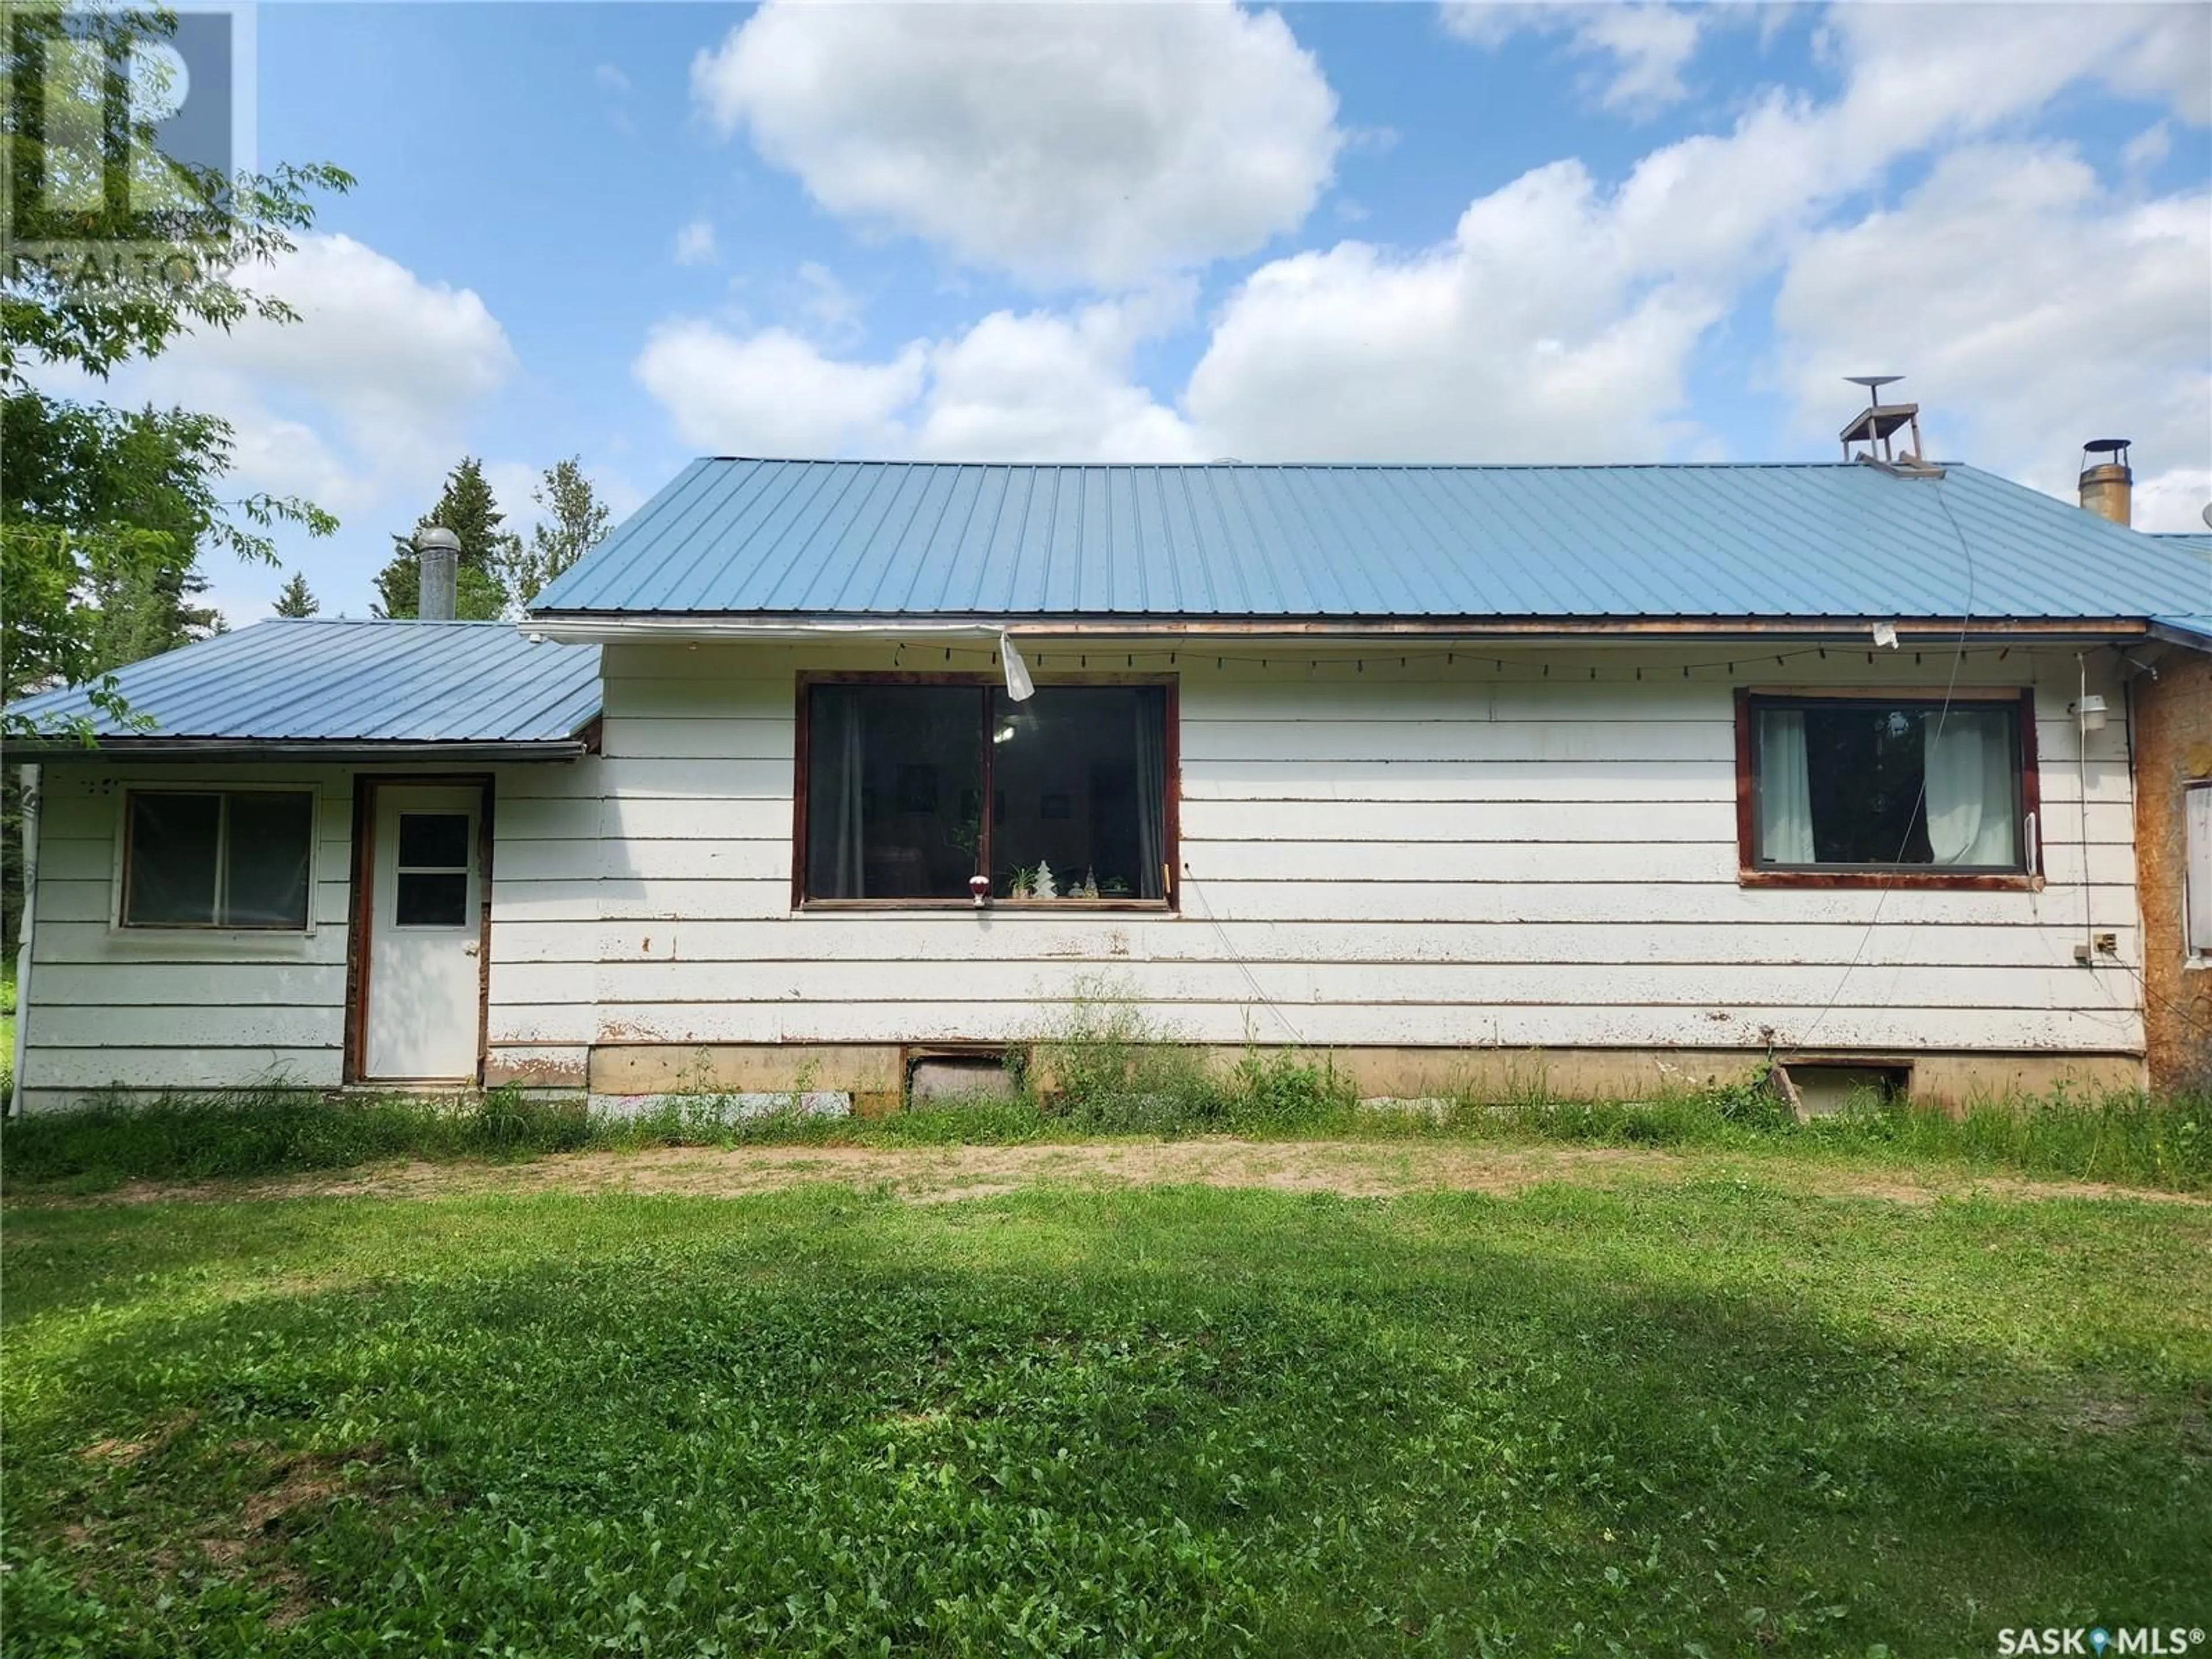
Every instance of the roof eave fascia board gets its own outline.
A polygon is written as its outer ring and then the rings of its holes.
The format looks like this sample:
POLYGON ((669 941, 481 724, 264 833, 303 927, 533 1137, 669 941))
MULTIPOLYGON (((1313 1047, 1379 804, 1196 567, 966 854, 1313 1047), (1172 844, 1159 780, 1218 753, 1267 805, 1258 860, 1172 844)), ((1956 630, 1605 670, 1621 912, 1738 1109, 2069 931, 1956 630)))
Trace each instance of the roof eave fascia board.
POLYGON ((2166 622, 2153 622, 2146 629, 2148 638, 2163 643, 2200 653, 2212 653, 2212 623, 2203 629, 2194 629, 2166 622))
POLYGON ((190 760, 256 763, 310 762, 356 764, 439 762, 562 762, 580 758, 590 748, 584 739, 459 741, 392 740, 389 741, 97 737, 89 744, 66 734, 10 741, 10 751, 50 762, 112 762, 129 759, 190 760))
POLYGON ((2141 618, 1901 618, 1887 617, 1770 617, 1225 618, 1203 616, 1031 617, 904 617, 570 612, 531 616, 518 624, 526 632, 560 643, 799 643, 845 641, 878 642, 933 639, 1052 641, 1060 639, 1210 636, 1253 641, 1334 640, 1352 642, 1418 638, 1443 641, 1755 641, 1781 639, 1849 644, 1868 638, 1877 623, 1894 626, 1900 638, 1939 641, 1960 636, 2075 644, 2144 639, 2152 630, 2141 618))

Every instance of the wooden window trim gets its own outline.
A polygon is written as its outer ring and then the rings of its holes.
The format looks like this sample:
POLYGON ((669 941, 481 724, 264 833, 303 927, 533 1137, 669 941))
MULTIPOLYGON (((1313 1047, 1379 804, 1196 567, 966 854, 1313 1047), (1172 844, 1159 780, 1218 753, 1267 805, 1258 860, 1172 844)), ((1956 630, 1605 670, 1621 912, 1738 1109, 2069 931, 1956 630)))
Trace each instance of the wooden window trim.
POLYGON ((205 785, 186 782, 126 784, 122 787, 112 931, 133 935, 183 933, 241 937, 256 939, 312 938, 317 931, 315 908, 318 853, 320 831, 320 792, 315 785, 286 782, 205 785), (205 922, 132 922, 130 916, 135 815, 131 801, 140 795, 211 795, 220 800, 216 849, 218 908, 222 897, 229 830, 229 796, 249 793, 305 795, 309 803, 306 920, 300 927, 234 923, 215 920, 205 922))
MULTIPOLYGON (((1004 685, 1002 676, 988 672, 799 671, 795 677, 794 769, 791 905, 793 914, 854 912, 975 912, 974 898, 810 898, 805 890, 811 739, 809 727, 810 692, 814 686, 838 684, 994 688, 1004 685)), ((993 897, 984 909, 1027 915, 1138 914, 1179 915, 1180 775, 1179 677, 1169 672, 1034 672, 1033 681, 1039 688, 1157 686, 1163 690, 1163 825, 1164 896, 1157 899, 1126 898, 1023 900, 993 897)), ((983 699, 979 738, 982 752, 981 792, 984 804, 977 855, 980 869, 990 869, 993 750, 989 731, 989 699, 983 699)))
POLYGON ((2184 969, 2191 971, 2212 970, 2212 938, 2198 939, 2193 935, 2191 879, 2194 872, 2191 859, 2188 836, 2189 806, 2191 796, 2202 793, 2212 798, 2212 777, 2185 779, 2179 793, 2182 832, 2182 904, 2181 928, 2184 969))
POLYGON ((1854 688, 1773 689, 1738 688, 1735 696, 1735 766, 1739 884, 1747 887, 1844 890, 1858 889, 1979 891, 2042 891, 2046 884, 2043 860, 2043 827, 2033 691, 2032 688, 1944 690, 1854 688), (1755 708, 1763 703, 1866 701, 1953 703, 2009 704, 2017 707, 2021 752, 2021 788, 2024 836, 2029 837, 2029 871, 1960 872, 1909 866, 1816 870, 1764 868, 1755 864, 1755 804, 1753 726, 1755 708))

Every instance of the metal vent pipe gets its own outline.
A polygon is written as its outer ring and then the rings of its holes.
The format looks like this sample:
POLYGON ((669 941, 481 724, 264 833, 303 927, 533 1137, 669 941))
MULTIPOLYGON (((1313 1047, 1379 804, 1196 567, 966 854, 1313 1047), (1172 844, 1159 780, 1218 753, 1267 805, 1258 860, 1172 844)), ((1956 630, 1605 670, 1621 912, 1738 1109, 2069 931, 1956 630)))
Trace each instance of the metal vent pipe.
POLYGON ((420 563, 418 617, 428 622, 453 620, 456 610, 458 564, 460 545, 457 534, 441 526, 430 526, 418 532, 414 541, 420 563))

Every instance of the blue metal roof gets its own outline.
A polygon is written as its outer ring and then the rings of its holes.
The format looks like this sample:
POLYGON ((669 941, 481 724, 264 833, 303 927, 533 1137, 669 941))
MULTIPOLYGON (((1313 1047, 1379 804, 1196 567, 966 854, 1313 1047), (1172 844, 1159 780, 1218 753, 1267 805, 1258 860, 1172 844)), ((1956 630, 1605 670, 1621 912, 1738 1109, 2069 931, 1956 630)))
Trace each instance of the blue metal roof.
POLYGON ((539 596, 532 614, 562 617, 677 613, 1007 618, 1826 617, 2136 618, 2212 609, 2212 576, 2191 553, 1978 469, 1954 466, 1938 482, 1850 464, 1607 466, 1024 465, 708 459, 696 461, 539 596))
POLYGON ((88 720, 98 735, 123 744, 240 741, 344 745, 416 744, 494 745, 567 744, 600 709, 599 652, 596 647, 533 642, 511 624, 501 623, 270 619, 118 669, 117 688, 134 715, 151 718, 150 727, 129 726, 94 708, 83 688, 45 693, 12 704, 9 711, 49 730, 76 717, 88 720))

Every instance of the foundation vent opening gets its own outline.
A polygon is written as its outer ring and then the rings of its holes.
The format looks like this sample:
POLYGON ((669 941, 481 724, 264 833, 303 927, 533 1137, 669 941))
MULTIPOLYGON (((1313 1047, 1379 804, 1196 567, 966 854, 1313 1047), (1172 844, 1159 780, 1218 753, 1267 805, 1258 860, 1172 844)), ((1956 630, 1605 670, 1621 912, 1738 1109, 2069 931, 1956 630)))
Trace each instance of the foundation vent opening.
POLYGON ((1777 1065, 1778 1086, 1801 1119, 1833 1115, 1845 1110, 1887 1105, 1909 1093, 1911 1076, 1911 1066, 1869 1061, 1794 1061, 1785 1067, 1777 1065))
POLYGON ((910 1062, 908 1073, 908 1099, 914 1105, 979 1100, 1010 1100, 1020 1093, 1019 1079, 1004 1054, 920 1054, 910 1062))

